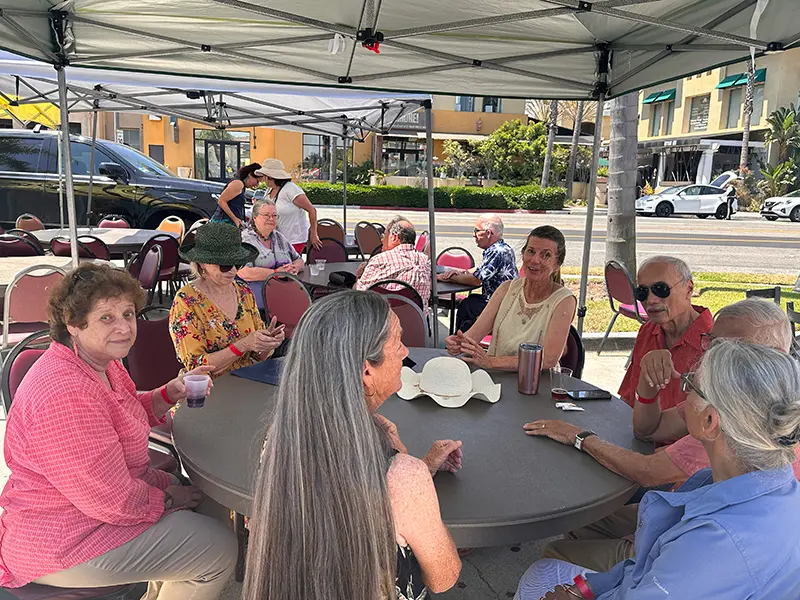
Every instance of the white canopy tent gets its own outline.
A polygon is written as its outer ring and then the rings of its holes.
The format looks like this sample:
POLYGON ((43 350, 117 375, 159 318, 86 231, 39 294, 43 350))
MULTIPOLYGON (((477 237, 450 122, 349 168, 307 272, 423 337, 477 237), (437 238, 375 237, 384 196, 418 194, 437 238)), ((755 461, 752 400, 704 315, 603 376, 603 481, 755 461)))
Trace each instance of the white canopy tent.
MULTIPOLYGON (((184 76, 188 68, 192 76, 325 86, 526 98, 593 99, 601 104, 610 97, 746 59, 751 55, 797 47, 800 42, 800 15, 796 0, 446 0, 417 0, 196 0, 189 9, 181 0, 142 0, 133 12, 123 0, 0 0, 0 47, 57 66, 65 94, 64 67, 73 66, 146 72, 184 76)), ((590 184, 579 307, 579 331, 585 314, 586 289, 596 181, 596 162, 590 184)), ((429 187, 431 251, 435 257, 435 229, 433 219, 433 188, 429 187)), ((597 126, 594 143, 596 161, 602 128, 597 126)), ((428 151, 428 181, 432 183, 432 161, 428 151)))

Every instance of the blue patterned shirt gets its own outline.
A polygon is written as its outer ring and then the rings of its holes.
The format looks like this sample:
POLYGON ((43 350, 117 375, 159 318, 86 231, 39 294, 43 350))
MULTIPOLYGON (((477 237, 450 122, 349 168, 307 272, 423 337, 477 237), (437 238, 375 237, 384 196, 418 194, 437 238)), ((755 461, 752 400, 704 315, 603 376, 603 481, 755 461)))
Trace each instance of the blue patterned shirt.
POLYGON ((482 293, 488 300, 500 285, 504 282, 518 277, 514 251, 502 238, 484 250, 481 264, 472 274, 482 281, 482 293))

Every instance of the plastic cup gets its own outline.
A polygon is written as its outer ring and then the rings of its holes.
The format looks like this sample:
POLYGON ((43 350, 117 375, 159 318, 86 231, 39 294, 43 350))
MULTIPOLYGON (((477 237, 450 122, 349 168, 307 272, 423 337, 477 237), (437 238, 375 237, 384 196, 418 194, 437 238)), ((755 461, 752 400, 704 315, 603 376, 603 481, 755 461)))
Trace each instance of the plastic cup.
POLYGON ((311 264, 310 266, 309 264, 311 276, 315 276, 319 275, 320 271, 320 268, 318 264, 311 264))
POLYGON ((183 380, 186 388, 187 398, 187 406, 191 408, 196 408, 203 407, 207 392, 208 386, 210 379, 210 375, 186 375, 183 380))
POLYGON ((569 379, 572 375, 572 371, 571 369, 559 366, 550 368, 551 388, 551 396, 554 401, 563 401, 567 398, 568 384, 569 379))
POLYGON ((319 271, 325 271, 326 259, 317 259, 316 258, 315 263, 319 271))

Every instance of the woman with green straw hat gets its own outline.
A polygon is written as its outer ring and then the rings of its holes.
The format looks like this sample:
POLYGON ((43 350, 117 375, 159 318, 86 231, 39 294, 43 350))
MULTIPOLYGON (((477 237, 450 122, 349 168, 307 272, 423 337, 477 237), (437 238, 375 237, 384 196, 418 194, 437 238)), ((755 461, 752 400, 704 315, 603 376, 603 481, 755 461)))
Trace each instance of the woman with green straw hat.
POLYGON ((253 246, 242 242, 240 230, 229 223, 211 222, 198 229, 195 244, 179 252, 182 258, 191 263, 195 278, 177 292, 170 313, 170 330, 178 358, 188 370, 201 365, 210 365, 215 368, 211 376, 218 376, 233 370, 268 359, 284 339, 283 326, 276 326, 275 317, 266 327, 259 313, 254 296, 246 284, 236 279, 237 270, 243 265, 254 260, 258 252, 253 246))

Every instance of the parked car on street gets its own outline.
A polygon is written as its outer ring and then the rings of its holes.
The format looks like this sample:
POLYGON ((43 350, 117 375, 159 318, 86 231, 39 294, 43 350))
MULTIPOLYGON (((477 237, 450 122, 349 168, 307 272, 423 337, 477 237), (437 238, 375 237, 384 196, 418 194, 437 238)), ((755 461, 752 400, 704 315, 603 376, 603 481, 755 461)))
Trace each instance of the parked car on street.
MULTIPOLYGON (((97 138, 93 165, 91 221, 94 225, 107 214, 122 215, 134 227, 155 229, 165 216, 174 215, 183 218, 187 226, 202 217, 210 217, 216 208, 218 196, 226 185, 219 183, 177 177, 157 161, 128 146, 97 138)), ((0 226, 11 227, 21 213, 33 213, 49 227, 61 225, 58 170, 58 133, 53 131, 0 130, 0 226)), ((87 200, 90 175, 91 139, 79 136, 69 136, 77 216, 79 225, 87 223, 87 200)))
POLYGON ((800 191, 799 189, 782 196, 772 197, 765 200, 762 205, 760 211, 761 216, 771 221, 775 221, 779 218, 788 218, 794 222, 800 222, 800 191))
POLYGON ((738 209, 734 188, 730 187, 726 189, 710 185, 693 184, 671 187, 657 193, 642 197, 636 200, 635 208, 637 215, 668 217, 674 214, 693 214, 702 219, 712 215, 719 219, 726 219, 729 209, 733 215, 738 209))

